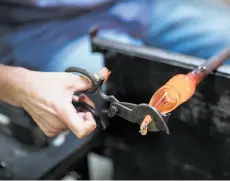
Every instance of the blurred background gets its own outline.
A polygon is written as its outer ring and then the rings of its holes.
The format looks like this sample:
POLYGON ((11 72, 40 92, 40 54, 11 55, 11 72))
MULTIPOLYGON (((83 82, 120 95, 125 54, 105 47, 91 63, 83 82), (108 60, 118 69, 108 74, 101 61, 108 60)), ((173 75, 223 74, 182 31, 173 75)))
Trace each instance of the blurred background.
POLYGON ((93 56, 90 51, 88 33, 90 28, 94 26, 100 27, 102 36, 125 43, 134 44, 142 44, 171 51, 203 58, 208 58, 220 50, 229 45, 229 39, 228 30, 230 25, 228 17, 229 13, 229 0, 193 0, 189 1, 185 0, 173 0, 169 2, 164 0, 57 0, 27 0, 23 1, 17 0, 2 0, 0 9, 1 15, 0 21, 1 23, 1 62, 10 63, 16 65, 44 71, 62 71, 67 67, 71 65, 79 65, 89 68, 89 64, 92 65, 90 70, 95 71, 102 66, 102 58, 98 56, 93 56), (90 64, 93 60, 94 64, 90 64))
MULTIPOLYGON (((76 66, 95 72, 105 65, 105 60, 103 54, 97 53, 92 53, 89 32, 91 28, 97 26, 100 30, 98 36, 130 45, 145 46, 194 57, 198 59, 208 59, 224 48, 230 46, 230 36, 229 32, 230 26, 230 0, 224 0, 98 0, 0 0, 0 63, 15 66, 21 66, 33 70, 59 72, 63 72, 67 67, 76 66)), ((123 150, 130 149, 127 145, 109 136, 102 140, 96 138, 102 136, 96 132, 84 139, 79 140, 70 133, 65 133, 51 139, 46 138, 33 122, 28 114, 23 110, 1 103, 0 108, 0 146, 0 157, 2 164, 0 174, 3 178, 30 179, 47 178, 70 179, 107 179, 124 178, 125 173, 119 172, 120 177, 114 175, 114 168, 113 161, 107 157, 94 153, 92 149, 104 147, 105 143, 109 145, 116 145, 123 150)), ((198 174, 197 178, 213 178, 206 169, 204 176, 198 168, 187 165, 188 170, 192 170, 198 174)), ((164 174, 152 175, 146 178, 143 172, 139 172, 139 178, 164 179, 164 174)), ((99 108, 103 103, 95 96, 91 96, 99 108)), ((181 177, 174 175, 170 178, 182 178, 186 179, 195 178, 188 174, 181 177)), ((229 172, 225 174, 217 178, 229 177, 229 172)), ((105 149, 108 156, 111 150, 105 149)), ((227 60, 226 67, 230 64, 227 60)))

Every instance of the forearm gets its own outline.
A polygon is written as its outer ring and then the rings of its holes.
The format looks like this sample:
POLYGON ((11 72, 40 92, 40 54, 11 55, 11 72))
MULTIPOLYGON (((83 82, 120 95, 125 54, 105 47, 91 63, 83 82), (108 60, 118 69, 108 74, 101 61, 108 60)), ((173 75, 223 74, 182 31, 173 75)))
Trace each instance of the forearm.
POLYGON ((23 82, 25 81, 28 70, 24 69, 25 68, 7 66, 3 65, 0 64, 0 100, 15 106, 21 106, 21 98, 23 94, 23 82))

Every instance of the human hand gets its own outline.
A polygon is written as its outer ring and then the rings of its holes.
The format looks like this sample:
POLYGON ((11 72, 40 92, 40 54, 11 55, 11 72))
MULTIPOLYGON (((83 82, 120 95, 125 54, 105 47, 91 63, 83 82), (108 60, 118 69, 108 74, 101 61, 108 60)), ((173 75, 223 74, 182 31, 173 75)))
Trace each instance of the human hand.
MULTIPOLYGON (((15 99, 18 100, 17 104, 23 107, 29 114, 45 134, 50 137, 54 136, 63 131, 70 129, 78 138, 82 138, 91 133, 96 127, 96 123, 91 113, 89 112, 77 112, 72 103, 72 101, 82 101, 87 103, 94 107, 93 102, 85 95, 75 96, 74 93, 84 91, 92 87, 92 85, 90 80, 84 77, 79 76, 69 73, 49 73, 43 72, 27 71, 24 77, 23 83, 21 85, 19 93, 15 99)), ((105 67, 99 71, 104 77, 106 81, 111 73, 105 67)))

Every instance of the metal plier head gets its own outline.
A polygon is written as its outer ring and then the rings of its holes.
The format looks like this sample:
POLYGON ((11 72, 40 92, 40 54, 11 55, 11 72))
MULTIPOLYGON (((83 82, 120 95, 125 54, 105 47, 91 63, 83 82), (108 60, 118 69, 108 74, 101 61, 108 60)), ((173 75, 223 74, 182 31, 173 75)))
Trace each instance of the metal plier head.
MULTIPOLYGON (((148 115, 150 116, 152 121, 148 124, 147 130, 152 132, 162 130, 169 134, 169 130, 166 123, 167 123, 169 117, 169 113, 168 115, 164 115, 151 106, 147 104, 136 104, 118 101, 114 96, 110 96, 106 95, 102 92, 102 85, 104 81, 104 79, 103 75, 97 74, 93 74, 84 69, 83 69, 76 67, 70 67, 65 70, 66 72, 79 73, 85 76, 89 79, 90 79, 92 83, 92 87, 88 90, 83 92, 89 93, 93 93, 96 92, 106 101, 110 104, 108 108, 101 111, 103 113, 105 113, 110 117, 118 116, 130 122, 134 123, 141 124, 145 117, 148 115)), ((80 102, 73 102, 73 105, 77 108, 83 109, 92 113, 95 119, 100 126, 104 129, 106 128, 105 124, 97 110, 86 103, 80 102)))

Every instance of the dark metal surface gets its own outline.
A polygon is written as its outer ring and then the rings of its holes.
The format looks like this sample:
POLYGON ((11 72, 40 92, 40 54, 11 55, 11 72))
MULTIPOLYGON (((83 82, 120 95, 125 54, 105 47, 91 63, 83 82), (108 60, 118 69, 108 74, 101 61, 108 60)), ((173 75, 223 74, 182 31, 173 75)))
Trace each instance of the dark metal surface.
POLYGON ((38 128, 36 124, 28 114, 24 110, 4 103, 5 102, 0 102, 0 133, 4 134, 10 137, 12 137, 18 142, 26 147, 41 148, 43 148, 47 146, 49 141, 42 131, 38 128))
MULTIPOLYGON (((41 178, 44 179, 59 179, 67 173, 73 164, 76 167, 81 165, 82 160, 84 160, 90 150, 95 142, 95 138, 98 134, 98 130, 94 131, 91 135, 83 139, 78 139, 74 134, 70 133, 60 138, 57 137, 47 140, 47 144, 44 146, 40 144, 35 143, 40 141, 42 144, 43 138, 38 135, 33 137, 27 133, 39 130, 33 123, 28 121, 26 115, 23 115, 19 110, 6 106, 7 107, 0 106, 0 114, 7 115, 11 115, 9 119, 13 122, 18 121, 18 126, 22 128, 14 130, 12 129, 17 128, 10 126, 8 130, 12 132, 17 132, 17 134, 7 134, 0 129, 0 162, 6 166, 2 169, 0 165, 0 178, 21 179, 25 179, 27 180, 32 179, 36 180, 41 178), (60 140, 65 139, 62 141, 57 141, 58 138, 60 140), (18 135, 20 135, 20 140, 18 139, 18 135), (34 126, 30 126, 31 123, 34 126)), ((104 104, 94 95, 88 96, 94 101, 98 109, 104 104)), ((32 133, 35 135, 37 133, 32 133)), ((2 128, 3 125, 0 126, 2 128)))
MULTIPOLYGON (((230 110, 230 79, 228 67, 223 66, 216 72, 210 75, 199 85, 195 94, 190 100, 183 104, 172 113, 168 122, 168 126, 170 130, 170 136, 157 132, 142 136, 136 132, 138 126, 129 124, 122 119, 115 117, 110 121, 111 124, 107 133, 111 136, 110 145, 113 145, 108 152, 114 163, 114 179, 230 179, 230 110)), ((93 51, 103 53, 106 67, 110 69, 112 73, 107 83, 107 89, 108 93, 114 95, 122 101, 137 103, 149 101, 153 93, 169 79, 173 76, 179 73, 187 73, 199 65, 202 65, 205 60, 195 58, 163 51, 147 47, 138 47, 105 40, 98 37, 92 37, 92 45, 93 51)))
MULTIPOLYGON (((77 159, 81 158, 82 154, 87 152, 89 148, 90 141, 93 137, 89 137, 85 139, 79 140, 72 133, 66 136, 65 141, 62 145, 58 146, 50 145, 47 148, 31 150, 26 148, 19 144, 14 140, 7 137, 3 135, 0 136, 1 149, 0 150, 0 160, 8 165, 4 169, 12 173, 12 179, 39 179, 50 172, 53 169, 70 157, 72 157, 72 162, 78 161, 77 159)), ((62 172, 65 171, 64 167, 72 165, 67 162, 65 166, 64 164, 62 172)), ((55 174, 60 174, 59 172, 55 174)))

